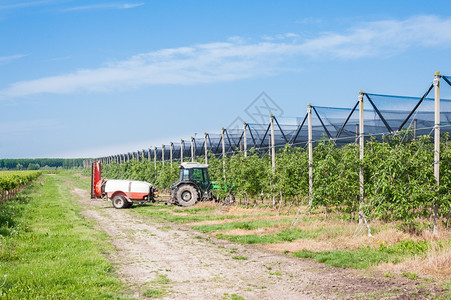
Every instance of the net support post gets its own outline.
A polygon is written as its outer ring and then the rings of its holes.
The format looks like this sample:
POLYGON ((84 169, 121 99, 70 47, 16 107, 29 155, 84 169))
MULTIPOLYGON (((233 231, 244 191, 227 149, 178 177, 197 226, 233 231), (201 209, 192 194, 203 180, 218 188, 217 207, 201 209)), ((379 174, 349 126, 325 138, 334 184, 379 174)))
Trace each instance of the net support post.
POLYGON ((170 142, 169 155, 170 165, 171 169, 173 165, 173 142, 170 142))
POLYGON ((180 148, 180 162, 183 163, 184 157, 184 141, 185 140, 181 139, 180 148))
POLYGON ((205 164, 208 164, 208 142, 207 144, 208 138, 208 134, 206 131, 204 134, 204 160, 205 164))
MULTIPOLYGON (((440 76, 440 72, 435 72, 433 81, 434 89, 434 176, 436 181, 437 189, 440 184, 440 76)), ((437 222, 439 217, 438 214, 438 199, 439 195, 437 193, 433 206, 433 234, 438 234, 437 222)))
POLYGON ((271 148, 272 166, 272 170, 273 174, 275 172, 276 164, 276 159, 275 142, 274 123, 274 115, 272 114, 271 113, 270 118, 271 133, 270 144, 271 148))
POLYGON ((224 181, 226 178, 226 165, 225 158, 226 154, 225 149, 225 131, 224 126, 221 131, 222 147, 222 152, 223 170, 223 175, 224 181))
MULTIPOLYGON (((358 98, 359 106, 359 225, 363 225, 366 221, 363 209, 364 203, 364 168, 363 164, 364 154, 364 92, 360 89, 358 98)), ((370 230, 367 225, 368 232, 368 236, 371 236, 370 230)))
POLYGON ((164 166, 165 160, 165 146, 163 143, 162 148, 162 153, 161 158, 162 162, 162 166, 164 166))
POLYGON ((157 148, 158 147, 154 146, 154 164, 155 178, 156 180, 157 174, 157 148))
POLYGON ((190 148, 191 152, 191 162, 194 162, 194 137, 191 137, 191 142, 190 146, 191 144, 191 150, 190 148))
POLYGON ((309 207, 313 206, 312 205, 313 199, 313 149, 313 144, 312 123, 312 108, 311 104, 308 104, 307 112, 308 122, 308 157, 309 177, 308 182, 309 186, 308 193, 309 203, 309 207))
POLYGON ((247 129, 246 131, 247 127, 247 123, 245 122, 244 121, 243 128, 243 141, 244 157, 247 157, 247 129))

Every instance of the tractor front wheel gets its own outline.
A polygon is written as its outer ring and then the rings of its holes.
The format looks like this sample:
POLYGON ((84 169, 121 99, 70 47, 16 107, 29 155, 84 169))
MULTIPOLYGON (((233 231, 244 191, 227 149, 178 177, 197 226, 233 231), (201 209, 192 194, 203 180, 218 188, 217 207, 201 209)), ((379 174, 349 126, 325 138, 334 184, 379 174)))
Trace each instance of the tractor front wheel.
POLYGON ((182 206, 187 207, 194 205, 197 201, 199 196, 199 194, 197 190, 194 186, 190 185, 182 185, 177 189, 176 193, 176 197, 178 204, 182 206))
POLYGON ((232 205, 235 201, 235 196, 233 194, 229 193, 222 201, 223 204, 226 205, 232 205))

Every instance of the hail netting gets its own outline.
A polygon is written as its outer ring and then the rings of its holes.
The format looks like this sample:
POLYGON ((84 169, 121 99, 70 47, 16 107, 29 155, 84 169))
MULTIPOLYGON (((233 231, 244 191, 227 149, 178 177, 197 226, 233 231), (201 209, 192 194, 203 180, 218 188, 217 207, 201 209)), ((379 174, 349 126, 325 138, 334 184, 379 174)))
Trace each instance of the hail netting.
MULTIPOLYGON (((197 157, 205 156, 205 146, 210 154, 220 157, 225 153, 226 155, 254 148, 257 152, 264 153, 270 150, 272 137, 271 135, 270 116, 268 116, 268 122, 263 124, 248 123, 240 128, 226 128, 213 133, 208 133, 188 138, 182 141, 151 148, 142 151, 117 155, 124 160, 142 157, 151 160, 170 160, 172 151, 172 159, 179 162, 183 155, 184 160, 190 160, 192 156, 197 157)), ((364 93, 364 134, 378 137, 389 134, 395 134, 400 131, 405 130, 413 131, 416 136, 430 134, 434 124, 434 111, 433 86, 432 84, 421 97, 412 97, 364 93)), ((338 146, 358 142, 359 105, 356 103, 348 108, 344 108, 317 106, 312 106, 312 141, 333 140, 338 146)), ((308 119, 306 114, 302 113, 300 117, 274 117, 274 143, 277 150, 287 144, 297 147, 305 147, 308 142, 308 119)), ((441 108, 441 132, 451 132, 451 76, 441 76, 440 104, 441 108)), ((105 157, 106 161, 111 161, 110 157, 105 157)), ((301 112, 306 110, 300 108, 301 112)))

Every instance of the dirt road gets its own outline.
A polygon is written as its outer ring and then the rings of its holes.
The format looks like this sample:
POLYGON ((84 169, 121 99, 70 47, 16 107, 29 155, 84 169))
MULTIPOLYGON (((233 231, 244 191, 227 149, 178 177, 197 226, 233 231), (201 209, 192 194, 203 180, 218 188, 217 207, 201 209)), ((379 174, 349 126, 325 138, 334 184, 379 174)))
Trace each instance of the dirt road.
POLYGON ((245 245, 235 244, 194 231, 187 227, 168 223, 159 223, 138 216, 128 209, 118 210, 113 208, 110 202, 90 200, 87 192, 78 188, 74 192, 82 205, 87 209, 81 213, 86 217, 95 221, 98 228, 106 232, 110 237, 115 249, 109 257, 114 263, 117 274, 129 287, 132 292, 131 296, 141 299, 147 299, 145 295, 152 295, 148 290, 165 291, 163 299, 241 299, 237 296, 247 299, 348 299, 352 298, 367 299, 432 299, 435 293, 440 291, 438 287, 422 285, 409 279, 393 279, 380 276, 364 276, 354 271, 329 267, 309 260, 303 260, 245 245))

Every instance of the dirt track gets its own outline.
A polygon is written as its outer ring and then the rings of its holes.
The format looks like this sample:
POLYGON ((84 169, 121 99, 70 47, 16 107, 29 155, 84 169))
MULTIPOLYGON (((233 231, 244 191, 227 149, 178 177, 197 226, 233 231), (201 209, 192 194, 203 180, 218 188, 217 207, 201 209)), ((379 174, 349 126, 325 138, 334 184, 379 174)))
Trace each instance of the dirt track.
POLYGON ((95 221, 98 229, 105 231, 110 237, 115 250, 109 257, 114 263, 117 274, 131 288, 133 298, 146 299, 142 294, 149 289, 167 289, 164 299, 232 299, 231 295, 237 295, 249 299, 348 299, 352 298, 367 299, 430 299, 442 290, 432 285, 428 286, 408 279, 392 279, 381 276, 363 276, 353 271, 330 267, 308 260, 303 260, 245 245, 236 244, 199 233, 183 226, 158 223, 137 216, 129 210, 118 210, 113 208, 110 202, 90 200, 87 191, 77 189, 73 192, 78 196, 80 203, 87 209, 81 213, 86 217, 95 221), (169 279, 168 283, 161 282, 161 278, 169 279))

